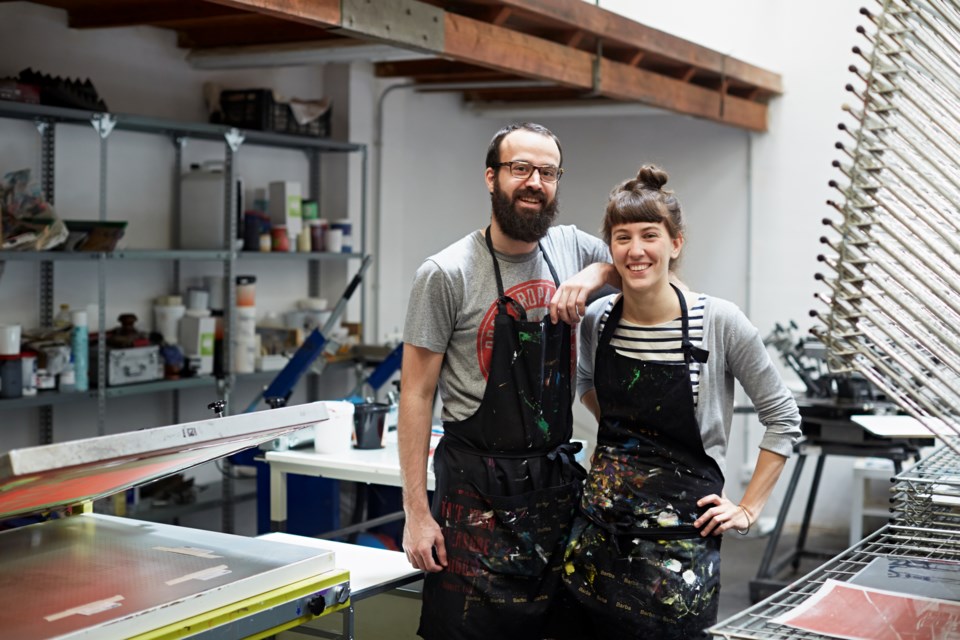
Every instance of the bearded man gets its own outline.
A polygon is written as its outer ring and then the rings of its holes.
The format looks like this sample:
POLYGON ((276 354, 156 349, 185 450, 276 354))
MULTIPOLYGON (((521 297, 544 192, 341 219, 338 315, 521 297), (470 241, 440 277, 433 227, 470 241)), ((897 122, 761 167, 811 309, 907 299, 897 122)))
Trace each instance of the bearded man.
POLYGON ((405 516, 403 548, 412 566, 426 571, 419 634, 427 640, 560 638, 564 630, 556 604, 562 591, 560 576, 562 551, 581 490, 582 470, 573 459, 578 447, 571 444, 574 359, 573 326, 584 313, 588 297, 607 285, 620 286, 605 243, 573 226, 556 225, 559 181, 563 173, 561 144, 555 135, 540 124, 518 123, 499 130, 488 147, 484 177, 493 203, 490 223, 427 259, 416 273, 405 322, 398 432, 405 516), (439 383, 444 434, 433 456, 436 485, 432 507, 428 501, 426 480, 434 395, 439 383))

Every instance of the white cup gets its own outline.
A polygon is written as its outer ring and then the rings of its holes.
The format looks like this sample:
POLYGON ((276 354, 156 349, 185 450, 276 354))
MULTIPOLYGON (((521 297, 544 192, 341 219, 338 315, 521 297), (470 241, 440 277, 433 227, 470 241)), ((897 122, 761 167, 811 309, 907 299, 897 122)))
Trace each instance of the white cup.
POLYGON ((22 392, 23 396, 34 396, 37 394, 36 379, 36 368, 37 358, 33 355, 24 355, 21 360, 22 366, 22 392))
POLYGON ((210 295, 206 289, 196 288, 189 288, 187 296, 187 308, 193 310, 204 310, 208 309, 210 295))
POLYGON ((256 307, 251 306, 247 307, 238 306, 236 309, 235 337, 247 339, 252 341, 256 334, 257 318, 257 314, 256 307))
POLYGON ((295 310, 293 311, 289 311, 285 313, 285 326, 290 329, 306 330, 306 324, 307 312, 299 310, 295 310))
POLYGON ((253 373, 255 370, 256 356, 259 351, 257 341, 255 336, 236 336, 233 341, 234 353, 234 373, 253 373))
POLYGON ((204 279, 204 287, 208 292, 208 308, 215 310, 223 310, 225 297, 224 292, 224 278, 221 276, 206 276, 204 279))
POLYGON ((18 323, 11 325, 0 325, 0 355, 18 355, 21 351, 20 345, 21 335, 21 327, 18 323))
POLYGON ((343 248, 344 233, 342 229, 334 229, 332 228, 327 230, 325 238, 325 251, 329 253, 341 253, 343 248))
POLYGON ((162 335, 166 343, 173 345, 178 344, 179 328, 179 324, 185 313, 185 307, 182 305, 154 305, 154 327, 156 331, 162 335))
POLYGON ((350 451, 352 447, 352 439, 354 428, 354 404, 346 401, 326 401, 325 404, 329 418, 316 424, 314 428, 314 447, 316 452, 331 454, 342 453, 350 451))

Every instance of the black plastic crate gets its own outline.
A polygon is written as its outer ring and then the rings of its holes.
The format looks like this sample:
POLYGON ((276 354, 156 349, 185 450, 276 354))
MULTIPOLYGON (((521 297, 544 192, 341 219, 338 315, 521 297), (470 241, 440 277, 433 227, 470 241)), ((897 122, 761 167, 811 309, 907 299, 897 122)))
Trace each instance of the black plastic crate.
POLYGON ((322 116, 304 125, 298 123, 289 105, 275 102, 271 89, 251 89, 249 90, 225 90, 220 93, 220 104, 222 112, 222 123, 239 128, 318 137, 328 137, 330 133, 330 122, 331 110, 329 106, 322 116))

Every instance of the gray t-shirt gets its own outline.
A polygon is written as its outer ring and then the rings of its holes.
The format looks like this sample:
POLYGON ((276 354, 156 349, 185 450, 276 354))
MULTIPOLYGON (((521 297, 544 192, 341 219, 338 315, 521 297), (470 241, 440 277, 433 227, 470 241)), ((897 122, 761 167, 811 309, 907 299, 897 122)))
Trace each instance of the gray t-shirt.
MULTIPOLYGON (((440 392, 443 405, 442 418, 446 421, 462 421, 475 413, 484 393, 492 349, 493 322, 496 312, 497 287, 492 261, 482 231, 476 231, 426 260, 417 271, 412 288, 404 329, 403 342, 444 354, 440 377, 440 392)), ((556 289, 549 268, 537 249, 530 253, 516 256, 497 254, 505 293, 525 308, 528 320, 537 321, 547 314, 549 302, 556 289)), ((553 226, 541 243, 562 282, 593 262, 610 262, 609 250, 602 241, 569 225, 553 226)))
MULTIPOLYGON (((737 306, 728 301, 706 295, 704 299, 702 348, 709 351, 708 362, 701 366, 696 414, 705 452, 716 460, 721 470, 726 472, 726 454, 733 415, 735 381, 739 381, 752 402, 765 429, 759 447, 787 457, 792 454, 793 445, 801 434, 797 403, 776 369, 756 328, 737 306)), ((580 326, 577 389, 579 398, 594 387, 594 364, 602 322, 619 293, 596 301, 589 306, 580 326)), ((699 294, 683 292, 689 309, 695 304, 699 294)))

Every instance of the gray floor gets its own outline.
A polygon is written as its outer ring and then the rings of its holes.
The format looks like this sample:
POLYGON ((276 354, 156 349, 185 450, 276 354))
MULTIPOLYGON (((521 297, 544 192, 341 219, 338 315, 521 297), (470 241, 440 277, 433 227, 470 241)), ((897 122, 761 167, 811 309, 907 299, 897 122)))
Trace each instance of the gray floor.
MULTIPOLYGON (((750 595, 750 584, 755 578, 762 557, 769 541, 769 537, 743 536, 733 534, 724 536, 721 554, 721 572, 722 578, 719 620, 725 620, 751 606, 750 595)), ((836 555, 847 548, 847 531, 822 531, 813 529, 806 548, 827 551, 836 555)), ((235 509, 235 533, 242 535, 256 535, 254 519, 255 501, 251 500, 237 505, 235 509)), ((189 527, 219 529, 221 522, 220 509, 212 509, 180 518, 179 524, 189 527)), ((795 581, 821 564, 824 560, 806 559, 801 562, 799 571, 793 574, 790 570, 774 577, 785 585, 795 581)), ((794 531, 786 531, 782 537, 775 553, 776 559, 794 548, 796 537, 794 531)), ((419 607, 400 601, 398 614, 402 618, 416 616, 419 607)), ((415 628, 415 622, 410 620, 397 621, 397 626, 415 628)), ((363 640, 367 637, 378 638, 378 633, 357 634, 363 640)), ((358 621, 363 618, 358 610, 358 621)))

